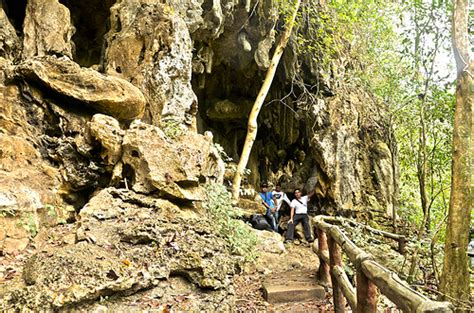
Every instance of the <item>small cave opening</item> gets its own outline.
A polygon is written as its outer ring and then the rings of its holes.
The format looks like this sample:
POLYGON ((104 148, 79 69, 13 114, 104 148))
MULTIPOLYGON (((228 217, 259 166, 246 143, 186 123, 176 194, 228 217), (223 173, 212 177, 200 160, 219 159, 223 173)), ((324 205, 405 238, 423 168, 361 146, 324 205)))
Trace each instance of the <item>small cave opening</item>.
POLYGON ((75 45, 75 53, 74 58, 76 62, 82 66, 89 67, 95 64, 100 64, 102 53, 104 46, 104 37, 110 28, 110 24, 109 19, 111 7, 117 0, 92 0, 88 1, 76 0, 59 0, 61 4, 65 5, 70 11, 72 21, 76 29, 76 31, 72 39, 75 45))
POLYGON ((1 4, 4 11, 11 23, 14 27, 18 35, 21 35, 23 32, 23 25, 26 13, 27 0, 2 0, 1 4))
POLYGON ((122 188, 128 189, 131 188, 135 183, 135 172, 132 166, 128 164, 124 164, 122 171, 122 178, 123 178, 120 182, 119 186, 117 187, 122 188))

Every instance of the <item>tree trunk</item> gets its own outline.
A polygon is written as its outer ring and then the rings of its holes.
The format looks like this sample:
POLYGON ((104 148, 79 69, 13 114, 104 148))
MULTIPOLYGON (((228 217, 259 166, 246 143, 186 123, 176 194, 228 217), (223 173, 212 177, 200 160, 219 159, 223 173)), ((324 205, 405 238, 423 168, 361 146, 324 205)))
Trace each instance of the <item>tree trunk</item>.
POLYGON ((469 277, 467 247, 469 238, 470 216, 473 205, 473 194, 471 189, 473 184, 472 165, 474 159, 473 132, 472 128, 473 116, 472 108, 474 93, 474 84, 472 76, 474 72, 474 66, 472 60, 468 35, 468 17, 469 7, 468 0, 453 0, 454 7, 453 16, 453 45, 457 68, 457 84, 453 136, 453 151, 451 193, 445 244, 445 251, 443 271, 441 279, 441 291, 446 295, 461 301, 469 301, 469 277))
POLYGON ((247 165, 252 147, 256 137, 258 128, 257 119, 262 106, 273 80, 278 65, 284 50, 289 40, 295 21, 301 0, 296 0, 294 10, 285 30, 276 48, 269 67, 264 81, 249 116, 248 125, 248 130, 239 163, 233 180, 232 193, 234 201, 239 199, 239 192, 241 183, 242 175, 247 165))

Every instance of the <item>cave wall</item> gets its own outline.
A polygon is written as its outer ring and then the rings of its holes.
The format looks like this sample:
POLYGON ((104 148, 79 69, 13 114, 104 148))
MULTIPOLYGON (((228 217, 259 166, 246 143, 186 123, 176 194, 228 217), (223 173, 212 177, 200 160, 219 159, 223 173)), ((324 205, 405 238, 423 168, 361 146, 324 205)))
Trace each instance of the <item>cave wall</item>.
MULTIPOLYGON (((36 184, 34 179, 24 179, 13 165, 3 166, 1 175, 11 180, 3 186, 21 185, 33 192, 24 196, 28 199, 27 212, 35 212, 36 199, 78 211, 97 190, 112 185, 124 185, 124 178, 137 174, 129 167, 134 162, 111 164, 104 157, 103 144, 89 135, 91 118, 99 112, 117 118, 121 128, 127 130, 134 119, 163 128, 175 125, 180 131, 203 134, 210 130, 214 135, 205 137, 222 145, 229 156, 238 161, 246 133, 246 119, 263 80, 269 63, 276 34, 273 29, 277 20, 272 1, 150 0, 91 1, 87 6, 82 1, 64 0, 41 0, 15 1, 3 0, 0 12, 0 82, 3 96, 0 123, 0 133, 5 143, 1 162, 23 162, 24 155, 30 155, 26 172, 42 181, 47 174, 48 183, 36 184)), ((249 163, 251 173, 246 181, 249 186, 257 187, 261 181, 280 182, 286 191, 291 192, 294 188, 317 189, 317 196, 313 204, 313 213, 324 212, 368 217, 389 215, 396 202, 397 189, 395 143, 389 141, 391 129, 383 109, 368 93, 319 79, 314 58, 305 55, 301 60, 305 79, 312 84, 318 84, 317 101, 309 105, 297 100, 298 92, 291 83, 296 58, 290 45, 284 55, 268 97, 259 117, 259 130, 249 163)), ((197 197, 196 191, 185 189, 200 183, 197 179, 160 192, 173 197, 197 197)), ((344 68, 343 61, 334 60, 336 67, 344 68)), ((161 173, 154 189, 161 185, 161 173)))

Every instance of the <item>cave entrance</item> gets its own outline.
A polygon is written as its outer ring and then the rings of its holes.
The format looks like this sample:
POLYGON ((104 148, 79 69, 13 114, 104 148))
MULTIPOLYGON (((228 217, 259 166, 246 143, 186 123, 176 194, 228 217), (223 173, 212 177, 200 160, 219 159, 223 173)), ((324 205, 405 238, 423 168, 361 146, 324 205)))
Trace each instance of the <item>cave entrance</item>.
MULTIPOLYGON (((307 139, 305 122, 296 113, 296 103, 288 99, 288 103, 276 101, 263 107, 258 118, 258 131, 247 166, 251 173, 243 184, 251 185, 258 191, 261 182, 282 183, 283 189, 290 191, 297 187, 302 188, 311 174, 314 162, 307 139)), ((262 80, 258 72, 242 70, 226 64, 220 64, 214 67, 212 74, 193 75, 193 87, 198 99, 199 105, 197 115, 198 132, 203 133, 208 130, 213 133, 215 142, 221 145, 228 156, 236 163, 239 159, 247 132, 248 116, 261 86, 253 82, 262 80)), ((269 99, 280 99, 286 94, 277 80, 275 86, 270 91, 269 99)))
POLYGON ((2 0, 1 3, 3 9, 9 19, 11 23, 14 27, 18 35, 21 35, 23 32, 23 23, 25 18, 26 10, 27 0, 2 0))
POLYGON ((89 67, 95 64, 100 64, 105 35, 109 29, 109 24, 110 8, 117 0, 91 0, 87 1, 79 0, 60 0, 60 2, 70 10, 72 20, 75 27, 76 31, 72 39, 75 44, 75 54, 74 58, 77 63, 85 67, 89 67))

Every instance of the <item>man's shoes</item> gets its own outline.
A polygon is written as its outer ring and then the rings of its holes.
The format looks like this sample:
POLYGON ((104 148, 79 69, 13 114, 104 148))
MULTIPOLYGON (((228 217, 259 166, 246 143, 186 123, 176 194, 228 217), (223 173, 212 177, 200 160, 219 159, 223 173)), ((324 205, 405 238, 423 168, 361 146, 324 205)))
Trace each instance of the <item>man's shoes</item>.
POLYGON ((314 239, 313 240, 312 238, 306 241, 310 244, 314 242, 314 239))
POLYGON ((287 238, 284 242, 284 244, 290 244, 294 241, 288 239, 287 238))

